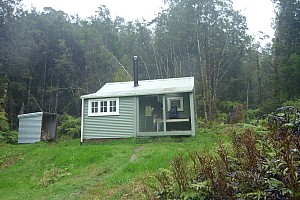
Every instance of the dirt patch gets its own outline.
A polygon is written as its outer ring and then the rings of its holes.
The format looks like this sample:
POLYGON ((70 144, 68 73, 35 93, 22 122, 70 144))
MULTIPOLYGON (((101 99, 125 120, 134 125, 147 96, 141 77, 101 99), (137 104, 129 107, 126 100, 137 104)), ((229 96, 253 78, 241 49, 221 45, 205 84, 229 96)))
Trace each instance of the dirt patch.
POLYGON ((143 149, 143 147, 142 146, 138 146, 134 151, 135 152, 131 155, 130 162, 132 162, 136 159, 137 155, 137 153, 143 149))
POLYGON ((2 168, 9 167, 13 165, 20 160, 21 160, 20 155, 22 154, 18 153, 14 154, 7 152, 5 152, 3 156, 0 157, 0 169, 2 168))
POLYGON ((0 162, 0 168, 10 167, 10 166, 14 165, 16 161, 12 158, 8 159, 3 160, 5 161, 0 162))

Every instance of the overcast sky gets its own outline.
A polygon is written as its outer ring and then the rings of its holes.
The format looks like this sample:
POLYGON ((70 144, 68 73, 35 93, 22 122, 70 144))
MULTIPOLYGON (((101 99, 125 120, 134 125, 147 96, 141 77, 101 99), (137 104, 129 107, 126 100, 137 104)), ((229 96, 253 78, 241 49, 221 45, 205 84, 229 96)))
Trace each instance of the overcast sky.
MULTIPOLYGON (((125 18, 126 21, 145 18, 143 19, 149 20, 153 19, 156 14, 160 11, 163 6, 163 0, 23 0, 23 3, 29 10, 32 5, 38 9, 36 10, 42 11, 44 7, 51 7, 57 10, 61 10, 71 15, 77 14, 83 18, 89 17, 95 14, 95 12, 100 5, 106 5, 109 9, 113 18, 117 15, 125 18)), ((273 31, 271 27, 271 22, 274 17, 273 10, 273 6, 270 0, 232 0, 234 4, 234 9, 241 10, 243 14, 247 17, 248 26, 249 30, 249 34, 256 35, 261 31, 273 37, 273 31)))

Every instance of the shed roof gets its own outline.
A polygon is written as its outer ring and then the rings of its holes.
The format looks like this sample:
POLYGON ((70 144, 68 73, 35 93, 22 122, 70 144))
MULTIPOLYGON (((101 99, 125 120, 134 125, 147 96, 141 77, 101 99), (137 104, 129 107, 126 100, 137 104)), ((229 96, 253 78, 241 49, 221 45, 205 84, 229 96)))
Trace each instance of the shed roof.
POLYGON ((143 80, 139 81, 138 86, 134 87, 133 81, 123 82, 106 83, 102 88, 95 93, 81 96, 82 99, 93 98, 121 97, 128 96, 136 96, 156 94, 163 94, 183 92, 192 92, 194 88, 194 77, 185 77, 181 78, 160 79, 150 80, 143 80))
POLYGON ((22 114, 18 115, 18 119, 27 118, 36 117, 46 115, 51 115, 58 116, 58 115, 54 113, 42 112, 34 112, 36 113, 32 113, 22 114))

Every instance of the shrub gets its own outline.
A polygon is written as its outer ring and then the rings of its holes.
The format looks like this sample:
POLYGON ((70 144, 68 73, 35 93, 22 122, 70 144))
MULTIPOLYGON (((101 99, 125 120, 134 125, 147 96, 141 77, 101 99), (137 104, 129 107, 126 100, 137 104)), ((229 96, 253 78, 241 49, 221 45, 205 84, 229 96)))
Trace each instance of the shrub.
POLYGON ((202 128, 206 126, 205 120, 201 118, 198 118, 197 121, 197 126, 198 128, 202 128))
POLYGON ((9 129, 9 124, 7 119, 6 114, 5 112, 0 112, 0 131, 8 131, 9 129))
POLYGON ((294 109, 300 110, 300 99, 297 99, 293 101, 288 101, 283 104, 282 106, 292 106, 296 108, 294 109))
POLYGON ((230 124, 232 124, 244 121, 245 117, 243 105, 241 104, 237 104, 237 105, 233 107, 232 112, 231 111, 228 115, 228 121, 226 121, 230 124))
POLYGON ((263 114, 261 110, 259 108, 257 109, 248 109, 246 112, 246 117, 248 121, 255 120, 260 116, 263 114))
POLYGON ((265 114, 261 116, 258 120, 267 120, 268 127, 272 130, 276 130, 279 128, 284 128, 290 130, 294 133, 300 135, 300 111, 296 108, 293 106, 282 106, 284 107, 277 108, 273 113, 269 114, 265 114))
POLYGON ((13 144, 17 143, 18 139, 18 135, 16 131, 9 131, 9 124, 7 119, 6 114, 5 112, 0 112, 0 142, 8 143, 13 144))
POLYGON ((0 132, 0 142, 2 142, 12 144, 16 144, 18 141, 18 133, 15 131, 6 131, 4 132, 0 132))
POLYGON ((60 124, 58 127, 58 133, 60 136, 65 135, 75 138, 76 138, 80 137, 81 127, 81 120, 80 118, 76 118, 69 115, 64 115, 61 119, 60 124))
POLYGON ((162 199, 300 199, 300 181, 298 175, 300 168, 300 140, 298 136, 291 134, 285 129, 281 129, 276 132, 262 136, 257 136, 252 130, 246 130, 241 133, 231 132, 231 148, 220 140, 216 141, 216 148, 213 154, 197 152, 190 153, 190 159, 186 160, 183 155, 176 156, 171 163, 171 168, 162 170, 155 174, 151 181, 147 184, 151 189, 155 198, 162 199))

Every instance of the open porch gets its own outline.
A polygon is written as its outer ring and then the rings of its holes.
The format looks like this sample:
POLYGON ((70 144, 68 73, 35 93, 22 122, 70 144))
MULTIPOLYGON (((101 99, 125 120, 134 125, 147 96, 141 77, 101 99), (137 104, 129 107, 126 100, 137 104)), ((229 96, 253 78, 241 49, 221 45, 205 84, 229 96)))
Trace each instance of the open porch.
POLYGON ((153 95, 146 95, 138 97, 138 110, 137 114, 138 118, 138 126, 137 137, 142 136, 174 136, 178 135, 183 136, 193 136, 195 133, 195 119, 194 98, 193 93, 187 92, 181 93, 173 93, 153 95))

